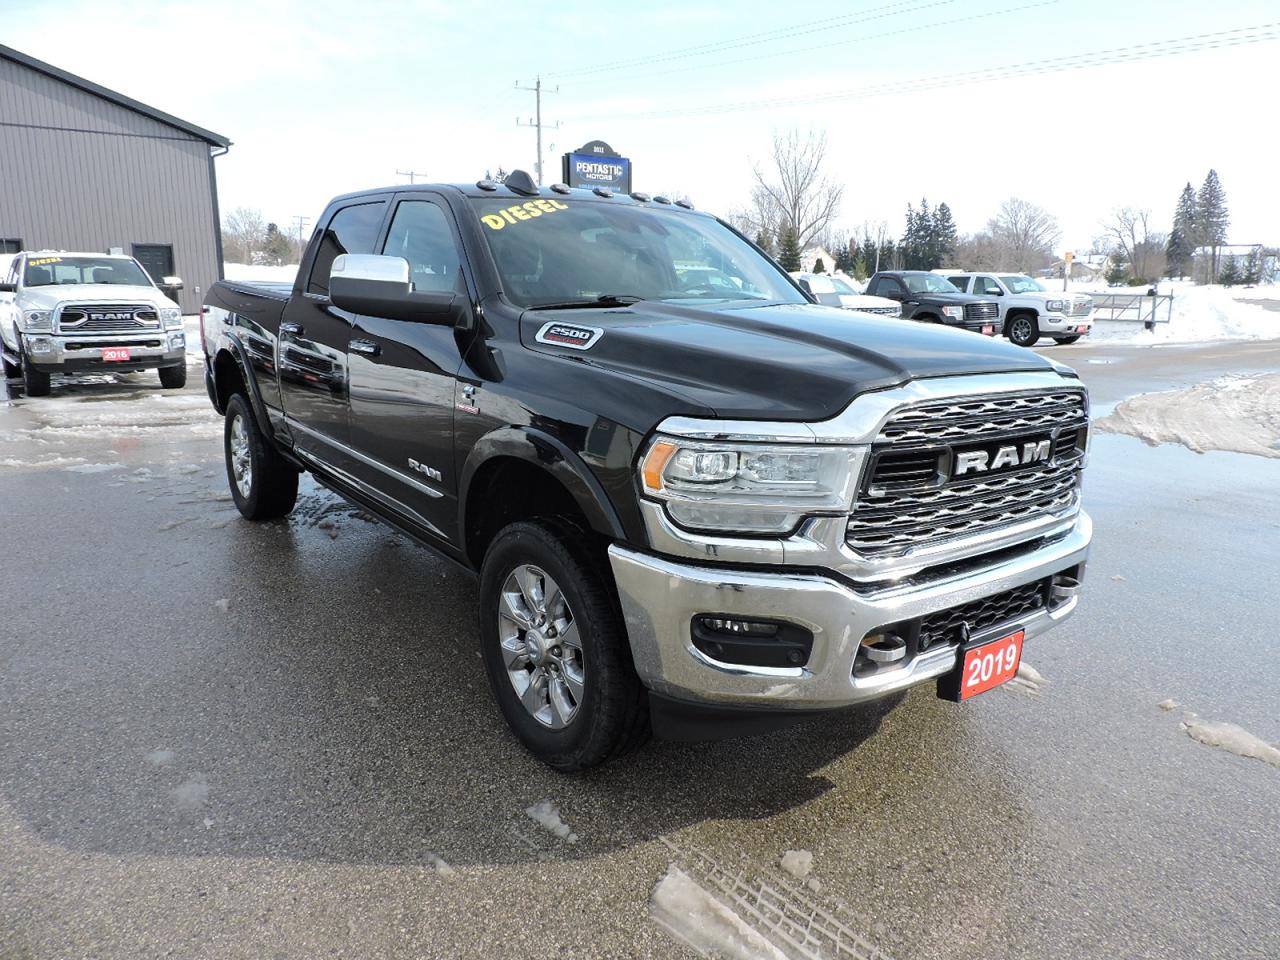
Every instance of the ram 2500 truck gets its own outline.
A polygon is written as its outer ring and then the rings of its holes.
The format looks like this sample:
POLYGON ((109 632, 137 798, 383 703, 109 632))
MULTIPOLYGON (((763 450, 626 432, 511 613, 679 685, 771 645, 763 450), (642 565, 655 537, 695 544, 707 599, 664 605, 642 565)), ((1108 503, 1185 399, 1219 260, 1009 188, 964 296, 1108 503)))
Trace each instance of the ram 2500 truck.
POLYGON ((710 737, 737 734, 935 681, 941 696, 960 701, 1013 677, 1025 644, 1073 613, 1092 533, 1079 499, 1090 417, 1086 390, 1071 369, 1000 340, 817 305, 770 258, 721 220, 659 197, 536 185, 519 171, 500 183, 403 186, 339 196, 322 213, 292 288, 221 281, 211 289, 202 322, 208 395, 225 420, 224 443, 231 495, 248 520, 278 518, 293 508, 300 471, 479 576, 479 647, 497 704, 514 733, 537 757, 564 771, 599 764, 649 736, 710 737))
POLYGON ((25 395, 36 397, 49 394, 52 374, 78 373, 98 369, 120 372, 156 369, 165 388, 182 388, 186 382, 186 345, 180 307, 161 292, 135 258, 119 255, 46 251, 21 253, 14 257, 0 286, 0 345, 5 375, 22 378, 25 395))

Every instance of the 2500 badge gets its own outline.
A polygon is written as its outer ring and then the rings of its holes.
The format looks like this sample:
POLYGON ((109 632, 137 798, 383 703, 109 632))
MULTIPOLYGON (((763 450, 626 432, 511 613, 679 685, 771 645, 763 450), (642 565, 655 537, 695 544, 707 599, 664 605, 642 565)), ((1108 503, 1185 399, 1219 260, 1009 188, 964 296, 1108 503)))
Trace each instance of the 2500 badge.
POLYGON ((599 340, 603 333, 603 328, 581 326, 552 321, 543 325, 535 336, 537 342, 580 350, 588 350, 599 340))

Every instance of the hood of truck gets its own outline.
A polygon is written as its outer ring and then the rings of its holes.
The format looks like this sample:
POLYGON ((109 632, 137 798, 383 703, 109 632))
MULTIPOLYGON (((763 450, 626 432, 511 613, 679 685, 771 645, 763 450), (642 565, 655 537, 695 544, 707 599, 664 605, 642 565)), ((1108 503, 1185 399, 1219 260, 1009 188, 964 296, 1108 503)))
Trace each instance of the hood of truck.
POLYGON ((53 284, 45 286, 23 288, 18 296, 20 306, 25 309, 52 309, 61 303, 140 304, 152 304, 159 308, 175 308, 179 306, 154 287, 113 284, 53 284))
POLYGON ((833 417, 860 393, 899 385, 914 379, 976 374, 1052 371, 1056 365, 1031 350, 962 330, 808 304, 699 306, 649 301, 622 308, 527 311, 521 317, 521 339, 528 348, 585 362, 648 381, 724 417, 814 421, 833 417))

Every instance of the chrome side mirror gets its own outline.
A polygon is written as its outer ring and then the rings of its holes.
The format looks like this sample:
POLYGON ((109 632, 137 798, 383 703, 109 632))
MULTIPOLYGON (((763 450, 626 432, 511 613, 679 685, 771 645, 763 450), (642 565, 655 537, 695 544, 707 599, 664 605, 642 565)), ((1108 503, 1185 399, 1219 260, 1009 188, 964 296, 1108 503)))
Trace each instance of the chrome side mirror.
POLYGON ((401 257, 358 254, 344 254, 335 258, 330 271, 329 288, 331 302, 340 309, 356 314, 415 322, 447 324, 454 321, 456 295, 451 293, 416 292, 410 279, 410 268, 407 260, 401 257))

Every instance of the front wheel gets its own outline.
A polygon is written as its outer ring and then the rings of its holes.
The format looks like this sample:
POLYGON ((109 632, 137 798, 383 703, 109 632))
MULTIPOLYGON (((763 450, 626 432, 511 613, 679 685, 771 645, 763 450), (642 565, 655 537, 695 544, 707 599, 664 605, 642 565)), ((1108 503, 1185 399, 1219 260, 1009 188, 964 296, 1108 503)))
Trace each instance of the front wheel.
POLYGON ((224 428, 224 448, 229 484, 236 507, 246 519, 256 521, 276 519, 288 514, 296 503, 299 472, 270 446, 260 431, 244 394, 235 394, 227 404, 224 428))
POLYGON ((1039 337, 1038 323, 1035 317, 1020 313, 1009 321, 1008 330, 1008 337, 1014 344, 1025 347, 1031 347, 1038 341, 1039 337))
POLYGON ((1073 344, 1080 340, 1081 335, 1074 335, 1070 336, 1055 338, 1055 342, 1061 345, 1066 345, 1073 344))
POLYGON ((168 389, 179 389, 185 387, 187 380, 187 369, 185 363, 179 366, 163 367, 159 368, 159 377, 162 387, 168 389))
POLYGON ((515 522, 500 532, 487 551, 482 565, 480 587, 482 655, 494 696, 510 728, 532 754, 555 769, 568 772, 595 766, 637 748, 649 735, 647 696, 634 668, 625 628, 610 584, 600 571, 608 566, 595 558, 583 536, 566 522, 515 522))
POLYGON ((34 370, 29 359, 23 356, 21 370, 24 394, 29 397, 41 397, 46 396, 50 393, 51 385, 50 373, 34 370))

